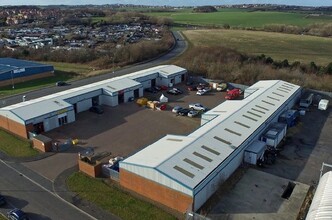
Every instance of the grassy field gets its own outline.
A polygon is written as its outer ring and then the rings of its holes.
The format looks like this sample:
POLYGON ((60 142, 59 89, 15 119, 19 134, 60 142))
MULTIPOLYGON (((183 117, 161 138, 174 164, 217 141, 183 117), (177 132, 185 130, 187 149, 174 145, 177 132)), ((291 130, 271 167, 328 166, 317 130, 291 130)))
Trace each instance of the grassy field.
POLYGON ((54 86, 57 81, 66 81, 71 80, 76 78, 76 75, 72 73, 59 71, 55 71, 55 76, 38 79, 37 79, 30 81, 19 83, 15 83, 15 78, 14 81, 14 90, 12 86, 13 85, 3 86, 5 87, 0 87, 0 98, 18 94, 22 94, 29 91, 35 90, 49 86, 54 86))
POLYGON ((183 31, 184 34, 193 46, 222 46, 232 48, 244 53, 257 55, 264 54, 271 57, 275 60, 281 60, 288 59, 289 62, 298 61, 306 63, 313 61, 317 64, 325 65, 332 61, 331 59, 332 49, 332 39, 319 37, 300 35, 285 34, 277 33, 254 31, 230 30, 221 30, 191 30, 183 31))
POLYGON ((192 10, 181 10, 174 12, 149 12, 145 14, 152 16, 159 16, 171 18, 175 23, 179 24, 183 24, 221 26, 228 23, 232 27, 253 27, 257 28, 262 27, 265 25, 274 24, 281 24, 301 26, 305 26, 316 23, 327 23, 332 22, 332 17, 322 16, 324 17, 310 17, 305 14, 299 13, 273 12, 269 11, 265 12, 259 11, 251 12, 247 10, 231 9, 221 9, 217 12, 213 13, 192 13, 192 10))
POLYGON ((93 67, 92 67, 88 65, 82 64, 70 63, 52 62, 44 62, 50 65, 53 65, 55 70, 58 70, 64 72, 72 72, 78 74, 85 74, 93 70, 93 67))
POLYGON ((86 199, 96 204, 100 207, 118 216, 122 219, 176 219, 173 216, 165 212, 149 203, 139 200, 133 197, 128 194, 123 192, 114 186, 110 186, 104 183, 100 180, 91 178, 81 173, 74 173, 67 181, 68 186, 70 190, 77 193, 81 198, 86 199))
POLYGON ((29 142, 18 138, 2 130, 0 130, 0 150, 10 156, 15 157, 23 157, 34 156, 38 154, 38 151, 32 148, 29 142))

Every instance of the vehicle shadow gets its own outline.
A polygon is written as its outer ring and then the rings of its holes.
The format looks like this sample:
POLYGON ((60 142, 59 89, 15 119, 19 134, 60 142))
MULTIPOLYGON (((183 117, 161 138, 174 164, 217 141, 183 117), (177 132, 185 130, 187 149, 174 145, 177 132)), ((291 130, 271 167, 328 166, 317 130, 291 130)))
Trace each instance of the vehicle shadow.
MULTIPOLYGON (((8 211, 14 208, 15 207, 21 209, 22 209, 29 204, 27 201, 16 197, 10 196, 5 195, 7 196, 5 196, 7 203, 4 207, 8 210, 6 211, 8 211)), ((24 191, 26 190, 10 190, 13 191, 17 192, 24 191)), ((5 192, 5 190, 2 190, 2 192, 5 192)))
POLYGON ((39 214, 27 212, 27 217, 28 215, 29 219, 36 220, 50 220, 53 219, 46 216, 39 214))

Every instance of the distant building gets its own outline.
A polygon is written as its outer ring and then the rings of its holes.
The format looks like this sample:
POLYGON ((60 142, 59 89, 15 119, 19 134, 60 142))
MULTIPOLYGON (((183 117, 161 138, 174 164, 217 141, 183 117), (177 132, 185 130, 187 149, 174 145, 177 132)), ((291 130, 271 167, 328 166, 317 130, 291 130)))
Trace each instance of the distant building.
POLYGON ((43 64, 35 62, 29 61, 10 58, 0 58, 0 86, 11 85, 14 87, 16 83, 18 83, 31 80, 33 79, 42 78, 55 75, 54 74, 54 67, 51 65, 43 64))

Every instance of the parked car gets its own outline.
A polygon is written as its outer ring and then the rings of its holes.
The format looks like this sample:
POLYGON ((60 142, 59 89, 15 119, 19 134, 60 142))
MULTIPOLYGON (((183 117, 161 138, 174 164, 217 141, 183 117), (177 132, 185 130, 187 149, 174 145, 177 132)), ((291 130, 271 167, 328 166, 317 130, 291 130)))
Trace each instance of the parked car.
POLYGON ((206 87, 202 89, 197 91, 196 94, 199 95, 203 95, 211 90, 211 88, 210 87, 206 87))
POLYGON ((179 106, 175 106, 172 110, 173 113, 177 113, 181 110, 183 109, 183 108, 179 106))
POLYGON ((209 86, 203 83, 199 83, 196 88, 197 90, 201 90, 205 88, 206 87, 207 87, 209 86))
POLYGON ((241 95, 242 91, 242 90, 236 88, 228 91, 227 92, 227 93, 225 97, 225 99, 230 100, 236 99, 241 95))
POLYGON ((181 90, 177 88, 173 88, 173 90, 177 92, 178 94, 182 94, 183 93, 182 90, 181 90))
POLYGON ((206 92, 202 89, 200 90, 199 90, 195 93, 198 95, 204 95, 205 93, 206 92))
POLYGON ((227 88, 227 83, 221 83, 221 85, 220 83, 216 89, 218 91, 225 91, 227 88))
POLYGON ((69 85, 69 84, 63 81, 58 81, 57 83, 56 81, 56 86, 64 86, 69 85))
POLYGON ((176 90, 172 89, 170 89, 166 92, 169 94, 174 95, 178 95, 179 94, 176 90))
POLYGON ((194 110, 190 110, 187 115, 190 117, 195 117, 200 113, 198 111, 194 110))
POLYGON ((155 88, 151 87, 149 88, 144 89, 145 92, 153 93, 157 93, 158 92, 155 88))
POLYGON ((92 112, 99 114, 102 114, 104 112, 103 108, 99 105, 94 106, 90 107, 89 111, 92 112))
POLYGON ((6 200, 4 196, 0 194, 0 206, 5 205, 6 204, 6 200))
POLYGON ((205 111, 208 109, 206 107, 199 103, 191 103, 193 104, 189 104, 189 108, 193 110, 201 111, 205 111))
POLYGON ((27 220, 29 219, 26 213, 23 211, 17 208, 13 209, 11 211, 7 212, 7 218, 10 220, 27 220))
POLYGON ((179 111, 178 110, 178 115, 185 116, 187 116, 190 111, 190 109, 185 108, 183 109, 179 111))

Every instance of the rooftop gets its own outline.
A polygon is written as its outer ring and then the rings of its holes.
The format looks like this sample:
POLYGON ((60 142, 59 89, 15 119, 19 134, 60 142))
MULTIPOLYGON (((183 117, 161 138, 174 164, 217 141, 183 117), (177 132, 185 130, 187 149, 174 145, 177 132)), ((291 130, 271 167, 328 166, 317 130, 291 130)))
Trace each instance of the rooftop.
POLYGON ((50 65, 29 61, 16 59, 12 58, 0 58, 0 74, 4 73, 9 71, 16 70, 24 68, 35 67, 46 66, 50 66, 50 65))
POLYGON ((226 101, 208 112, 217 115, 213 120, 205 124, 188 136, 178 137, 176 138, 182 141, 172 141, 172 144, 166 143, 164 139, 158 141, 132 156, 123 161, 123 163, 139 164, 145 166, 150 166, 187 187, 193 189, 211 173, 218 165, 232 154, 232 152, 245 142, 252 134, 258 128, 290 97, 301 87, 283 81, 273 80, 270 81, 260 81, 251 87, 259 89, 242 101, 226 101), (176 149, 173 148, 176 144, 176 149), (143 156, 146 159, 142 160, 143 156), (167 150, 165 151, 165 145, 167 150))
POLYGON ((14 120, 19 121, 32 119, 39 116, 66 108, 72 105, 65 100, 75 97, 91 92, 100 90, 100 95, 102 92, 102 88, 112 93, 116 92, 132 87, 142 85, 138 82, 135 79, 155 73, 159 74, 159 71, 168 68, 173 74, 186 69, 171 65, 163 65, 125 75, 108 79, 83 86, 67 90, 50 95, 5 107, 0 109, 0 114, 6 115, 14 120))

